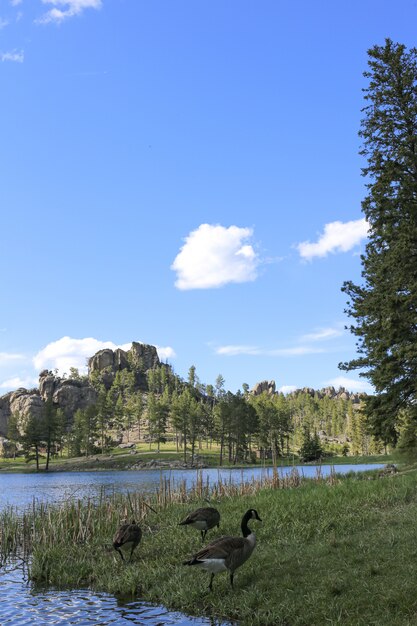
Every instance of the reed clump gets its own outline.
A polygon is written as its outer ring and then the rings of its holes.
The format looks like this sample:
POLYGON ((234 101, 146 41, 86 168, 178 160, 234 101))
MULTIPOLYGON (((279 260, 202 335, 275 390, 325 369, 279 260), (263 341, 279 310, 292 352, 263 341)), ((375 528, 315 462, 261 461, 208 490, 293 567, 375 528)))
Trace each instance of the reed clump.
MULTIPOLYGON (((276 467, 262 475, 249 481, 243 479, 243 473, 239 482, 222 480, 220 473, 216 482, 211 484, 208 477, 204 478, 203 472, 197 469, 195 480, 188 486, 186 480, 177 481, 161 472, 160 485, 154 493, 109 493, 102 489, 97 499, 88 498, 84 500, 69 498, 58 505, 51 505, 33 500, 31 507, 21 513, 13 507, 8 507, 0 513, 0 562, 4 563, 8 557, 20 556, 28 560, 35 548, 62 544, 67 545, 87 545, 97 537, 110 537, 122 519, 135 519, 147 525, 150 512, 163 511, 175 504, 183 504, 201 501, 207 502, 246 496, 253 496, 263 489, 287 489, 299 487, 305 479, 295 467, 286 475, 280 476, 276 467)), ((314 480, 318 481, 326 480, 330 485, 334 480, 333 475, 323 479, 319 471, 314 480)))

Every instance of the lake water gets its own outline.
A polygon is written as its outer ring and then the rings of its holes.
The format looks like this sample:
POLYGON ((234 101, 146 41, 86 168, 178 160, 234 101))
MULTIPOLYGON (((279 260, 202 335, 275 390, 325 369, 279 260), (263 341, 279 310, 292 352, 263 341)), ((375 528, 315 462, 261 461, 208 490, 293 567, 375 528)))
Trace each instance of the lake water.
MULTIPOLYGON (((26 581, 24 568, 17 561, 0 569, 0 626, 108 626, 140 625, 145 626, 233 626, 229 623, 206 618, 196 619, 139 600, 123 602, 108 594, 92 592, 85 590, 57 591, 37 591, 26 581)), ((0 474, 0 510, 10 505, 21 511, 32 505, 34 499, 39 502, 59 503, 68 498, 81 499, 87 497, 96 498, 104 491, 133 492, 139 490, 145 492, 153 491, 160 485, 161 475, 179 482, 185 480, 189 487, 196 481, 197 473, 193 470, 141 470, 137 471, 86 472, 39 474, 0 474)), ((211 485, 218 480, 237 482, 258 478, 263 474, 268 474, 267 470, 260 468, 226 470, 208 469, 202 470, 204 480, 209 479, 211 485)), ((335 466, 337 473, 382 468, 382 465, 343 465, 335 466)), ((317 466, 305 466, 297 469, 306 477, 317 476, 317 466)), ((331 470, 330 464, 320 467, 322 477, 328 475, 331 470)), ((279 469, 280 473, 285 474, 291 471, 292 467, 279 469)))

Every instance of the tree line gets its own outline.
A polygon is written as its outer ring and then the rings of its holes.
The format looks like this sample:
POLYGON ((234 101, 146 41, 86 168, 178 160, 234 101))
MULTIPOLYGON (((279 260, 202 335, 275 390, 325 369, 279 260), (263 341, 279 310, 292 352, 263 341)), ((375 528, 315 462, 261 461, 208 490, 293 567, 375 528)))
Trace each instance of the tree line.
MULTIPOLYGON (((214 384, 203 385, 198 378, 195 366, 191 366, 186 381, 176 375, 171 367, 164 364, 147 372, 147 391, 138 390, 134 368, 117 371, 110 389, 106 389, 99 374, 89 378, 97 393, 97 402, 83 409, 78 409, 73 416, 66 415, 49 400, 43 403, 43 415, 24 419, 15 413, 9 421, 8 439, 17 447, 21 448, 27 460, 35 460, 38 468, 41 452, 46 458, 46 470, 52 454, 73 457, 107 452, 123 440, 147 442, 150 448, 160 450, 161 444, 170 441, 185 460, 194 463, 196 455, 203 455, 215 446, 218 451, 220 465, 254 461, 269 458, 276 464, 281 457, 294 454, 305 460, 315 460, 327 454, 363 455, 381 452, 381 446, 367 431, 363 416, 357 404, 348 399, 327 397, 300 391, 287 395, 281 393, 253 395, 246 384, 236 394, 226 390, 224 378, 219 374, 214 384)), ((71 369, 70 377, 79 378, 78 370, 71 369)))

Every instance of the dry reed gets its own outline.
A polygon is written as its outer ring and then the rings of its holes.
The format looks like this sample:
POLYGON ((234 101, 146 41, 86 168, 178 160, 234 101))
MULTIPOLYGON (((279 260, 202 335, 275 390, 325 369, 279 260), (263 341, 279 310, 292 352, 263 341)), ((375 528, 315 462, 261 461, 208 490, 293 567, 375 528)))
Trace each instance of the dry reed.
POLYGON ((208 477, 204 478, 203 472, 198 469, 194 483, 189 487, 185 479, 177 482, 161 473, 160 483, 155 493, 145 494, 138 492, 117 493, 107 494, 103 489, 95 500, 89 498, 85 500, 70 498, 58 505, 51 505, 33 500, 32 506, 21 514, 13 507, 9 507, 0 513, 0 566, 4 564, 9 557, 18 557, 27 562, 34 546, 61 544, 88 544, 93 541, 94 536, 111 536, 122 519, 134 519, 140 523, 148 525, 148 515, 165 509, 173 504, 200 501, 215 502, 238 496, 253 496, 263 489, 293 489, 299 487, 305 480, 323 482, 333 486, 338 481, 334 468, 326 479, 318 469, 315 479, 305 479, 295 467, 287 475, 279 474, 278 468, 274 467, 271 474, 267 469, 260 477, 245 481, 242 474, 240 482, 223 479, 219 473, 216 482, 211 485, 208 477))

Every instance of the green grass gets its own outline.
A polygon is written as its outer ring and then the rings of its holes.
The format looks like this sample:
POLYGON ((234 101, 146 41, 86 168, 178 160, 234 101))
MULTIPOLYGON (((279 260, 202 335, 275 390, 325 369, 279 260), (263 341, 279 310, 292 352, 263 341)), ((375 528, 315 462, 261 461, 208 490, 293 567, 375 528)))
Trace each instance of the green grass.
POLYGON ((417 572, 417 473, 413 471, 387 478, 370 480, 351 477, 342 480, 314 481, 289 481, 283 489, 264 488, 258 491, 256 483, 235 489, 219 488, 213 497, 222 517, 220 530, 209 531, 207 541, 223 534, 239 534, 240 517, 248 507, 256 507, 264 523, 251 522, 258 539, 258 545, 250 560, 235 573, 235 590, 231 590, 226 573, 215 576, 213 593, 207 591, 209 574, 180 564, 200 547, 200 535, 194 529, 178 526, 178 522, 194 507, 203 503, 203 492, 191 502, 184 492, 181 497, 171 494, 166 505, 161 494, 152 504, 157 513, 147 509, 139 495, 102 502, 97 508, 88 503, 67 505, 67 509, 46 509, 36 518, 37 535, 34 542, 30 577, 35 584, 63 588, 89 587, 123 596, 139 596, 194 615, 209 615, 238 620, 241 626, 323 626, 327 624, 395 626, 417 624, 417 595, 415 591, 417 572), (124 564, 111 546, 112 535, 122 516, 134 514, 138 518, 142 517, 143 538, 130 564, 124 564))
MULTIPOLYGON (((182 462, 184 457, 183 452, 177 453, 175 443, 169 442, 161 445, 159 454, 154 444, 150 450, 148 444, 142 442, 135 445, 136 454, 132 454, 127 450, 119 448, 113 448, 109 453, 92 455, 88 457, 74 457, 70 458, 62 457, 50 458, 50 471, 70 471, 113 470, 127 470, 139 462, 147 462, 154 460, 167 462, 174 461, 182 462)), ((321 461, 325 464, 337 465, 341 464, 386 463, 392 462, 393 458, 391 455, 380 455, 378 456, 352 456, 348 457, 336 456, 327 458, 321 461)), ((31 473, 36 472, 35 462, 26 463, 24 458, 18 457, 14 459, 0 459, 0 472, 31 473)), ((211 448, 204 447, 200 450, 196 449, 196 453, 204 464, 209 467, 219 467, 219 447, 215 444, 211 448)), ((302 464, 296 454, 278 458, 278 467, 284 467, 302 464)), ((272 460, 265 461, 257 461, 257 466, 272 466, 272 460)), ((223 467, 236 467, 223 458, 223 467)), ((41 458, 40 463, 40 472, 44 469, 45 459, 41 458)), ((190 460, 189 452, 186 457, 190 460)), ((248 463, 243 466, 249 467, 248 463)))

